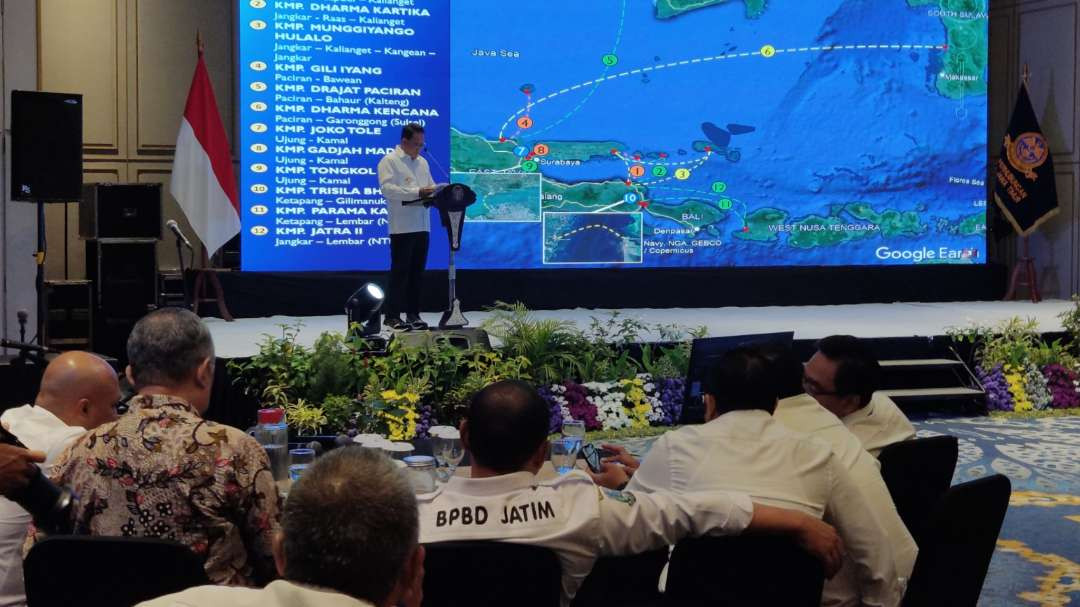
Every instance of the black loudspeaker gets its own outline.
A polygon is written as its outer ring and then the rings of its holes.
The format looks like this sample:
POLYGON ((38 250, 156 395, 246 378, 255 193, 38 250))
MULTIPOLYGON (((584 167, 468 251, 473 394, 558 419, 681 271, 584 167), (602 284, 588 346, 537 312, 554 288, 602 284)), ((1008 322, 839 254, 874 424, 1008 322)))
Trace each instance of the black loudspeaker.
POLYGON ((158 273, 157 268, 157 240, 95 240, 86 242, 86 262, 87 278, 94 283, 93 295, 95 320, 93 336, 95 352, 111 355, 126 362, 126 341, 136 321, 157 306, 158 273))
POLYGON ((491 350, 490 340, 487 332, 481 329, 464 328, 460 329, 447 329, 443 330, 437 329, 422 331, 396 332, 393 339, 408 347, 422 348, 431 346, 437 343, 444 343, 463 350, 474 350, 487 351, 491 350))
POLYGON ((12 199, 36 202, 66 202, 79 200, 82 192, 82 96, 77 94, 48 93, 32 91, 13 91, 11 106, 12 199))
POLYGON ((79 210, 79 233, 82 238, 120 238, 161 239, 162 229, 161 184, 86 184, 79 210))
POLYGON ((60 350, 92 350, 92 338, 93 314, 91 281, 46 281, 43 296, 45 300, 44 307, 47 313, 44 325, 44 335, 43 344, 47 347, 60 350))

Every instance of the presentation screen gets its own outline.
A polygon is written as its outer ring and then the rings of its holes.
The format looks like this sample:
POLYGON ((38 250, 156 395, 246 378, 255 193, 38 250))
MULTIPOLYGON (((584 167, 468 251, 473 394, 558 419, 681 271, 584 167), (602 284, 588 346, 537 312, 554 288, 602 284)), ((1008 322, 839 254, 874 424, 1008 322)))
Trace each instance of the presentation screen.
MULTIPOLYGON (((478 198, 468 209, 456 265, 466 269, 525 269, 887 265, 986 262, 987 13, 985 0, 791 0, 546 0, 527 4, 495 0, 352 0, 300 1, 240 0, 242 265, 246 271, 383 270, 389 266, 389 224, 376 166, 398 144, 402 126, 413 121, 425 127, 426 159, 435 183, 466 183, 478 198)), ((429 268, 446 267, 449 255, 446 234, 433 208, 429 268)))

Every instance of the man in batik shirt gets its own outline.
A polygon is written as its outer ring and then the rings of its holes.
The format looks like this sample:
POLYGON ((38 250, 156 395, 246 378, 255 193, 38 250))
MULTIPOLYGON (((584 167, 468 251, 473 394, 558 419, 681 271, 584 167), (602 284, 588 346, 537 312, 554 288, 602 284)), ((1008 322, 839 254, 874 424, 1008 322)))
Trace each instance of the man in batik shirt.
POLYGON ((279 524, 280 500, 265 451, 252 437, 237 429, 202 419, 209 404, 214 365, 213 342, 203 322, 189 311, 163 308, 139 320, 129 339, 127 376, 139 394, 129 402, 130 411, 115 422, 104 424, 80 438, 58 461, 54 481, 72 487, 81 499, 74 512, 77 534, 168 538, 187 545, 204 560, 209 580, 218 584, 261 586, 276 577, 271 545, 279 524))

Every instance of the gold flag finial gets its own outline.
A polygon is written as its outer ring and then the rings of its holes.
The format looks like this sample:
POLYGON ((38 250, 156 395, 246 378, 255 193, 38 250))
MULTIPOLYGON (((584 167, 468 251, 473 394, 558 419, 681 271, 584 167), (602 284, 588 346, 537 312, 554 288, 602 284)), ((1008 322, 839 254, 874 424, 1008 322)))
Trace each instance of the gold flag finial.
POLYGON ((1031 73, 1029 66, 1026 62, 1023 67, 1022 73, 1021 75, 1022 81, 1025 87, 1029 87, 1030 83, 1030 79, 1031 73))
POLYGON ((201 37, 201 31, 197 28, 196 37, 196 44, 197 52, 200 56, 204 53, 205 47, 203 41, 201 37))

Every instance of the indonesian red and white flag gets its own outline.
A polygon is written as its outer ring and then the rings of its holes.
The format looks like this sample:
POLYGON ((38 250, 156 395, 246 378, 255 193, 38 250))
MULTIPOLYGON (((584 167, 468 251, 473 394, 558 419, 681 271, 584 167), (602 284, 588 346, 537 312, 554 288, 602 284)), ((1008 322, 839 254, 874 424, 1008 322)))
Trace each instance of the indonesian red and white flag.
POLYGON ((200 51, 177 140, 170 191, 184 212, 197 236, 204 244, 210 256, 241 230, 238 188, 233 169, 229 145, 216 102, 212 86, 202 54, 200 51))

